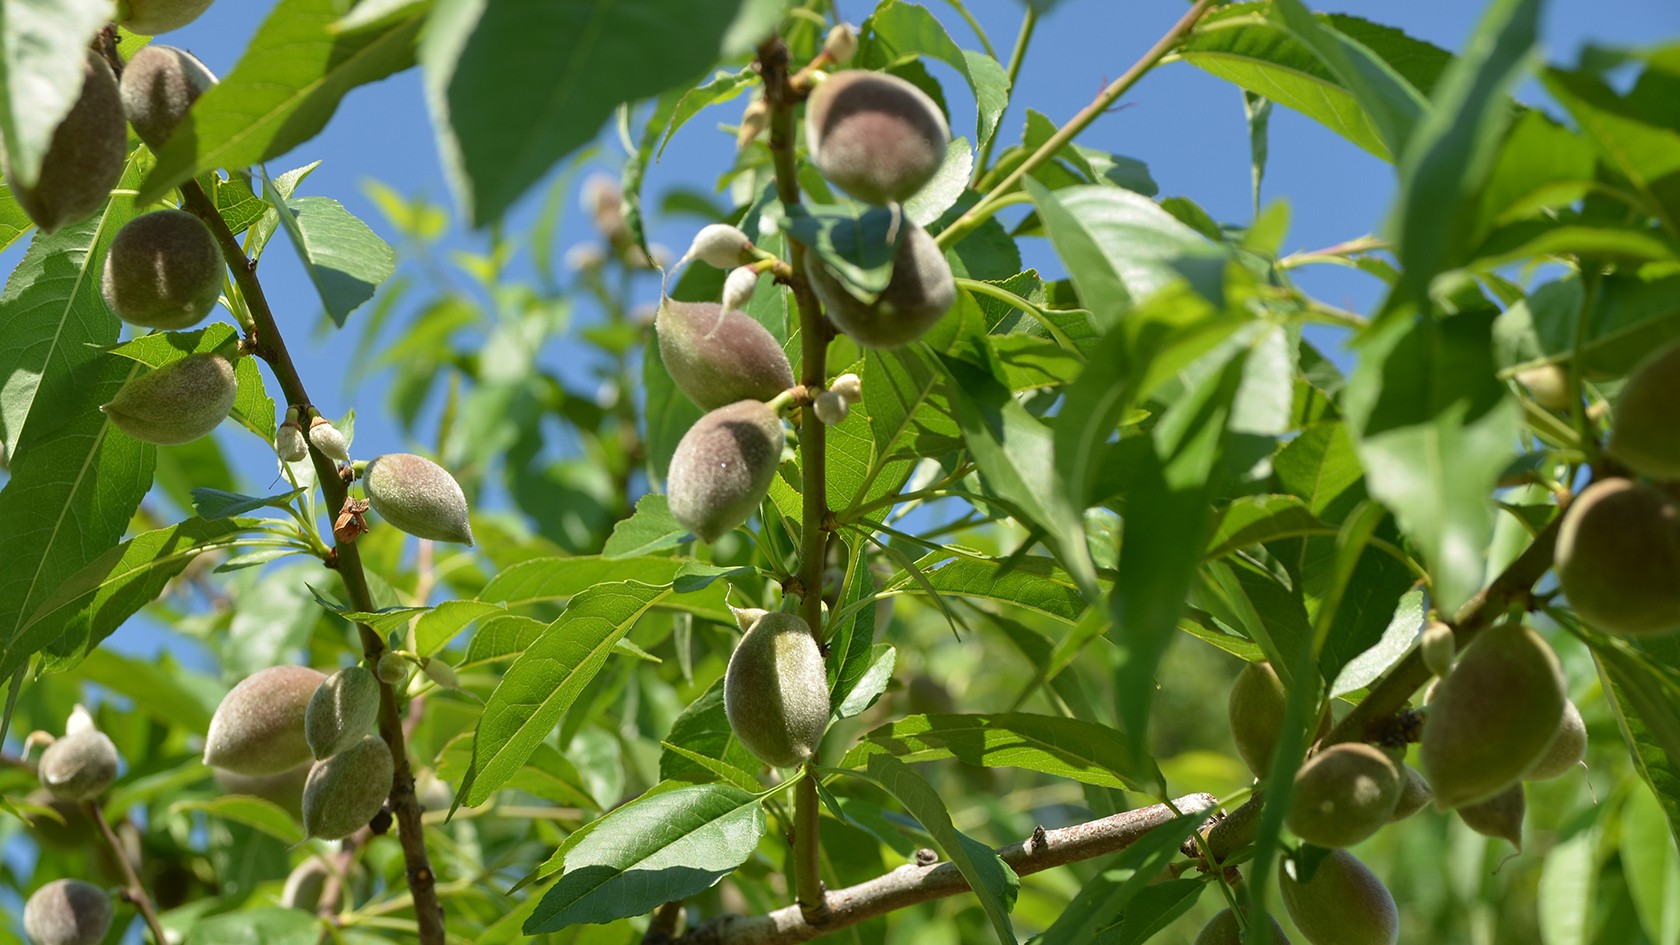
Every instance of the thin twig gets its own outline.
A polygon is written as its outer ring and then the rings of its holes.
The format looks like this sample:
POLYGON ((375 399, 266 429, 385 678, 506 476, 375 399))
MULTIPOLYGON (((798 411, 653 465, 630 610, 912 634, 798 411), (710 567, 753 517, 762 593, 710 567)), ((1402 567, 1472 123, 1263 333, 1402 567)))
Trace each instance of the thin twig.
MULTIPOLYGON (((432 871, 424 843, 422 820, 393 686, 380 681, 381 697, 378 725, 380 735, 390 748, 396 773, 388 800, 398 825, 398 838, 404 854, 407 881, 414 898, 417 929, 421 945, 445 945, 445 931, 432 871)), ((210 226, 254 321, 246 346, 270 366, 289 405, 309 406, 313 405, 289 352, 257 276, 254 261, 249 259, 210 198, 195 180, 182 185, 183 206, 210 226)), ((376 609, 355 543, 339 542, 327 563, 340 574, 352 607, 365 613, 376 609)), ((336 516, 348 497, 348 483, 341 478, 336 463, 310 444, 310 455, 329 516, 336 516)), ((365 624, 356 625, 370 669, 386 647, 381 635, 365 624)))
POLYGON ((1003 199, 1026 175, 1051 158, 1106 110, 1184 39, 1215 0, 1199 0, 1196 4, 1123 74, 1112 83, 994 187, 988 194, 939 234, 937 241, 942 248, 948 248, 988 219, 1003 203, 1003 199))
MULTIPOLYGON (((787 945, 805 941, 911 905, 968 891, 971 887, 953 862, 924 865, 906 865, 860 884, 828 893, 829 915, 820 926, 808 923, 797 907, 789 907, 761 916, 723 916, 679 938, 676 945, 787 945)), ((1183 813, 1212 811, 1218 802, 1211 794, 1195 794, 1177 798, 1171 805, 1158 804, 1059 829, 1036 830, 1030 838, 996 850, 997 855, 1020 876, 1117 852, 1183 813)))
POLYGON ((141 914, 153 938, 155 945, 167 945, 167 939, 152 903, 134 866, 130 861, 119 839, 105 817, 102 808, 97 800, 84 801, 84 809, 98 826, 120 867, 127 883, 123 891, 124 897, 134 904, 141 914))

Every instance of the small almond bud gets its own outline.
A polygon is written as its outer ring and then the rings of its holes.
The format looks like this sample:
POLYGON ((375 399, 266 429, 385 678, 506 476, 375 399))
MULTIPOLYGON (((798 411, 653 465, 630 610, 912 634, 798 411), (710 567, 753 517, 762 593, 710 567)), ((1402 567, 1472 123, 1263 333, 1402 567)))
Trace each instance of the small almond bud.
POLYGON ((305 713, 305 733, 311 752, 316 759, 323 759, 338 753, 373 731, 380 707, 380 686, 374 674, 361 665, 343 668, 327 678, 312 696, 305 713))
POLYGON ((428 678, 438 685, 445 688, 456 689, 460 688, 457 676, 453 668, 447 662, 437 659, 428 659, 422 669, 428 678))
POLYGON ((818 393, 814 399, 813 405, 816 415, 825 425, 836 425, 844 421, 849 411, 849 404, 846 399, 839 394, 831 390, 826 390, 818 393))
POLYGON ((102 410, 119 429, 136 439, 157 445, 172 445, 188 442, 209 434, 231 411, 238 390, 232 364, 220 354, 201 352, 164 365, 128 381, 102 410))
POLYGON ((861 379, 856 373, 847 373, 839 376, 829 385, 829 389, 844 398, 848 403, 853 404, 861 402, 862 398, 861 379))
POLYGON ((25 932, 32 945, 97 945, 105 939, 113 920, 113 911, 110 898, 101 888, 85 881, 74 879, 60 879, 46 884, 31 894, 24 907, 23 922, 25 932))
POLYGON ((287 463, 297 463, 306 460, 309 454, 308 444, 300 424, 293 420, 287 420, 277 430, 274 443, 275 449, 280 459, 287 463))
POLYGON ((213 715, 206 738, 204 763, 245 775, 280 774, 312 758, 305 732, 305 717, 314 693, 326 679, 325 674, 303 666, 278 666, 262 670, 240 682, 225 696, 213 715))
POLYGON ((322 416, 316 416, 311 421, 307 434, 309 442, 324 455, 336 462, 349 462, 349 447, 347 441, 341 432, 322 416))
POLYGON ((824 43, 823 50, 835 64, 842 64, 850 60, 856 53, 858 46, 856 29, 847 23, 840 23, 833 27, 828 33, 824 43))
POLYGON ((416 537, 471 545, 473 541, 465 496, 459 484, 444 468, 429 460, 413 454, 388 454, 375 458, 366 468, 365 485, 373 510, 393 526, 416 537))
POLYGON ((726 278, 722 294, 722 305, 725 312, 740 310, 750 301, 761 274, 751 266, 740 266, 730 271, 726 278))
POLYGON ((743 114, 738 127, 736 143, 738 151, 744 150, 766 130, 769 122, 770 110, 768 103, 761 97, 755 97, 748 105, 743 114))
POLYGON ((1420 636, 1420 649, 1424 663, 1435 676, 1442 677, 1449 672, 1456 653, 1456 641, 1451 627, 1441 621, 1435 621, 1428 624, 1423 630, 1420 636))
POLYGON ((409 675, 408 661, 391 650, 381 654, 376 667, 376 674, 379 680, 387 685, 398 686, 405 682, 409 675))
POLYGON ((743 265, 753 259, 752 243, 743 231, 729 224, 715 223, 704 227, 697 233, 684 258, 697 260, 719 269, 725 269, 743 265))
POLYGON ((79 704, 67 726, 67 734, 50 744, 41 755, 38 772, 41 782, 55 797, 69 801, 79 801, 96 797, 104 792, 116 778, 120 759, 118 751, 109 737, 93 728, 91 719, 79 704))
POLYGON ((303 794, 304 824, 308 838, 342 840, 368 823, 380 810, 392 787, 394 763, 389 747, 379 738, 368 735, 345 750, 317 763, 311 770, 303 794))

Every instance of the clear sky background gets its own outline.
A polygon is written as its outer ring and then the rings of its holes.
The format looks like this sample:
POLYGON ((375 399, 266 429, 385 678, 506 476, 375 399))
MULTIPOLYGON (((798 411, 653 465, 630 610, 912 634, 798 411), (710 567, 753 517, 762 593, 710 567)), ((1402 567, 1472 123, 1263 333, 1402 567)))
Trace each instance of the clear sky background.
MULTIPOLYGON (((1247 223, 1252 211, 1247 133, 1238 89, 1190 65, 1178 62, 1156 70, 1080 137, 1080 143, 1146 161, 1165 195, 1187 195, 1221 221, 1247 223)), ((322 136, 268 165, 272 175, 318 159, 324 162, 299 193, 337 198, 389 240, 396 237, 363 188, 375 179, 396 191, 450 204, 417 69, 352 92, 322 136)), ((1172 0, 1064 0, 1038 24, 1000 134, 1000 147, 1018 139, 1028 106, 1062 123, 1126 68, 1184 12, 1186 4, 1172 0)), ((1287 199, 1294 215, 1284 251, 1320 248, 1379 229, 1395 189, 1392 168, 1313 122, 1281 108, 1273 110, 1265 200, 1287 199)), ((384 388, 378 375, 348 391, 350 339, 322 330, 319 301, 282 234, 263 259, 262 278, 308 387, 329 416, 358 405, 355 453, 360 458, 416 448, 386 416, 384 388)), ((1552 0, 1545 13, 1544 53, 1551 62, 1572 62, 1583 43, 1637 46, 1680 36, 1680 0, 1552 0)), ((648 176, 646 193, 656 196, 673 185, 711 190, 733 156, 733 138, 717 128, 738 118, 744 97, 703 113, 680 132, 648 176)), ((1484 4, 1462 0, 1423 0, 1407 3, 1343 0, 1324 8, 1380 21, 1448 49, 1458 49, 1470 34, 1484 4)), ((229 73, 269 6, 242 0, 222 0, 194 23, 157 41, 188 48, 219 74, 229 73)), ((1367 275, 1335 267, 1313 267, 1297 275, 1304 288, 1330 304, 1368 311, 1381 287, 1367 275)), ((262 490, 273 478, 273 454, 228 424, 219 434, 251 491, 262 490)), ((1024 10, 1018 0, 970 0, 969 8, 1006 61, 1024 10)), ((955 134, 974 138, 972 99, 957 74, 940 63, 929 66, 945 87, 955 134)), ((665 220, 650 212, 649 239, 681 253, 696 226, 692 218, 665 220)), ((111 641, 123 649, 151 650, 163 642, 155 629, 133 621, 111 641)), ((979 48, 972 32, 943 0, 925 0, 961 46, 979 48)), ((594 238, 585 214, 569 208, 556 251, 594 238)), ((555 345, 542 359, 585 391, 584 378, 564 345, 555 345)), ((1027 261, 1054 279, 1062 269, 1041 239, 1023 245, 1027 261)), ((530 224, 545 189, 539 186, 515 209, 508 231, 517 233, 530 224)), ((484 238, 454 225, 443 247, 481 249, 484 238)), ((604 171, 615 168, 623 152, 610 136, 597 163, 604 171)), ((856 23, 872 9, 859 0, 840 0, 841 11, 856 23)), ((516 277, 530 278, 533 260, 524 254, 513 264, 516 277)), ((16 265, 21 246, 0 255, 7 272, 16 265)), ((586 324, 593 314, 580 303, 573 325, 586 324)), ((1532 82, 1520 94, 1530 104, 1541 100, 1532 82)))

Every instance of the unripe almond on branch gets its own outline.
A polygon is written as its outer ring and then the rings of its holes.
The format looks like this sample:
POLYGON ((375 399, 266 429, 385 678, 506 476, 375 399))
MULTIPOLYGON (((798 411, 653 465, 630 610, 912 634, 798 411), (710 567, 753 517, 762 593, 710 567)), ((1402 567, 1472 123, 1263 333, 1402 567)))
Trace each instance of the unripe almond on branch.
POLYGON ((85 709, 77 704, 66 735, 53 741, 41 755, 38 771, 41 782, 54 796, 64 800, 79 801, 96 797, 104 792, 116 778, 120 761, 119 753, 110 738, 93 727, 85 709))
POLYGON ((312 913, 316 911, 329 874, 328 868, 320 858, 312 856, 293 869, 287 878, 278 903, 283 907, 312 913))
POLYGON ((150 36, 181 28, 194 20, 211 5, 212 0, 120 0, 117 18, 119 23, 134 33, 150 36))
POLYGON ((443 467, 423 457, 411 454, 385 454, 370 462, 366 468, 365 485, 373 510, 393 526, 416 537, 471 545, 473 541, 465 496, 459 484, 443 467))
POLYGON ((840 280, 827 270, 814 252, 806 255, 805 275, 832 322, 861 346, 872 348, 891 348, 906 344, 924 335, 953 305, 957 295, 952 270, 937 242, 922 228, 906 221, 906 232, 895 252, 893 273, 887 286, 874 302, 863 302, 850 294, 840 280))
POLYGON ((749 519, 766 495, 780 460, 785 438, 780 418, 763 402, 747 399, 715 409, 703 416, 680 440, 668 470, 667 489, 670 510, 678 522, 709 543, 749 519))
POLYGON ((1310 945, 1395 945, 1398 939, 1398 913, 1392 896, 1382 882, 1356 858, 1344 850, 1336 849, 1320 861, 1311 880, 1304 883, 1296 881, 1285 861, 1279 863, 1280 893, 1289 914, 1310 945))
POLYGON ((1344 743, 1333 745, 1308 760, 1297 773, 1287 822, 1292 831, 1306 841, 1324 847, 1346 847, 1361 842, 1390 821, 1403 786, 1397 764, 1375 747, 1366 744, 1344 743))
POLYGON ((17 176, 9 156, 0 148, 0 170, 20 206, 45 234, 85 219, 101 207, 121 176, 127 153, 127 138, 116 78, 103 58, 89 50, 82 70, 83 82, 79 96, 52 135, 36 181, 26 187, 17 176))
POLYGON ((1680 408, 1680 343, 1670 345, 1645 358, 1630 374, 1615 403, 1609 447, 1610 453, 1638 473, 1662 481, 1680 480, 1680 437, 1675 436, 1674 419, 1680 408))
POLYGON ((1520 853, 1522 849, 1522 826, 1527 805, 1521 781, 1488 800, 1458 808, 1457 813, 1466 825, 1481 835, 1508 840, 1520 853))
POLYGON ((322 682, 310 699, 305 716, 305 733, 311 752, 316 759, 323 759, 338 753, 371 732, 377 719, 380 705, 380 685, 374 674, 362 666, 356 665, 339 670, 322 682))
POLYGON ((721 300, 724 310, 729 311, 743 310, 751 299, 761 275, 759 271, 753 267, 744 265, 733 268, 726 277, 722 292, 721 300))
POLYGON ((206 739, 204 763, 245 775, 280 774, 312 758, 305 734, 305 719, 309 703, 327 676, 313 669, 300 666, 278 666, 259 671, 237 684, 222 700, 212 718, 206 739))
POLYGON ((1590 484, 1566 509, 1555 547, 1555 571, 1570 604, 1585 622, 1606 633, 1628 636, 1668 632, 1680 626, 1680 505, 1655 487, 1625 479, 1606 479, 1590 484))
POLYGON ((839 376, 829 385, 829 389, 842 397, 850 404, 855 404, 862 401, 861 377, 854 373, 847 373, 839 376))
POLYGON ((294 420, 288 419, 277 428, 274 445, 276 452, 280 459, 287 463, 297 463, 306 460, 309 454, 308 444, 301 426, 294 420))
POLYGON ((342 432, 322 416, 315 416, 311 420, 307 430, 307 438, 311 444, 324 455, 336 463, 349 462, 349 444, 342 432))
POLYGON ((1524 776, 1524 780, 1545 780, 1558 777, 1575 770, 1584 759, 1588 742, 1587 732, 1578 708, 1571 702, 1566 702, 1564 718, 1558 732, 1542 757, 1524 776))
POLYGON ((157 445, 170 445, 188 442, 209 434, 231 411, 237 392, 233 365, 221 354, 200 352, 166 364, 128 381, 102 410, 119 429, 139 440, 157 445))
POLYGON ((828 723, 830 712, 829 690, 823 656, 808 624, 796 614, 777 612, 762 615, 743 636, 730 659, 725 675, 724 704, 731 728, 744 745, 766 763, 776 767, 790 767, 807 761, 814 753, 828 723))
POLYGON ((25 933, 34 945, 99 945, 109 932, 113 917, 113 909, 109 897, 103 889, 81 880, 73 879, 59 879, 44 885, 30 895, 24 906, 23 922, 25 933))
POLYGON ((160 150, 200 95, 218 81, 212 72, 198 59, 182 49, 165 45, 150 45, 136 53, 125 68, 120 83, 121 104, 127 119, 140 137, 154 152, 160 150))
POLYGON ((811 159, 826 179, 855 198, 871 204, 899 203, 910 198, 935 176, 943 161, 950 141, 948 124, 935 101, 908 81, 889 74, 860 70, 845 70, 831 75, 813 90, 806 105, 806 133, 811 159))
POLYGON ((1445 676, 1449 672, 1456 653, 1456 640, 1451 627, 1441 621, 1431 621, 1423 630, 1420 636, 1420 649, 1423 661, 1435 676, 1445 676))
POLYGON ((309 838, 334 840, 346 837, 368 823, 379 811, 391 790, 395 767, 389 747, 377 737, 369 735, 343 751, 315 764, 306 783, 303 796, 304 827, 309 838))
POLYGON ((1517 624, 1504 624, 1487 629, 1463 651, 1451 674, 1441 679, 1430 702, 1422 734, 1419 757, 1440 809, 1447 810, 1487 800, 1514 784, 1543 757, 1561 727, 1567 703, 1562 673, 1554 653, 1533 629, 1517 624))
POLYGON ((1206 837, 1209 852, 1215 863, 1223 863, 1235 853, 1252 843, 1257 833, 1263 802, 1257 794, 1232 811, 1209 830, 1206 837))
POLYGON ((408 661, 394 652, 388 650, 381 655, 376 665, 376 674, 380 682, 393 686, 399 686, 408 679, 410 670, 408 661))
POLYGON ((763 97, 755 97, 747 104, 737 129, 736 145, 738 151, 744 150, 766 130, 769 123, 770 107, 763 97))
POLYGON ((1401 790, 1390 822, 1398 822, 1412 816, 1427 806, 1433 799, 1433 793, 1428 783, 1418 771, 1409 765, 1401 764, 1401 790))
POLYGON ((1238 753, 1256 776, 1263 778, 1268 768, 1283 725, 1286 695, 1283 684, 1268 662, 1248 663, 1238 675, 1228 696, 1228 716, 1230 728, 1238 753))
MULTIPOLYGON (((1230 909, 1224 909, 1204 926, 1194 941, 1193 945, 1242 945, 1242 931, 1235 913, 1230 909)), ((1289 945, 1289 941, 1282 928, 1274 918, 1267 917, 1272 927, 1271 942, 1275 945, 1289 945)))
POLYGON ((769 400, 795 384, 788 357, 769 330, 743 312, 707 302, 682 302, 666 298, 661 302, 654 322, 662 361, 677 387, 702 409, 711 410, 743 400, 769 400))
POLYGON ((856 54, 858 43, 856 29, 848 23, 840 23, 830 29, 825 39, 823 50, 833 62, 838 64, 847 62, 856 54))
POLYGON ((215 307, 222 285, 223 257, 207 226, 197 217, 181 210, 167 209, 140 215, 123 226, 111 244, 102 270, 101 293, 110 310, 125 321, 145 328, 183 329, 198 323, 215 307))
POLYGON ((1516 374, 1516 378, 1529 392, 1535 402, 1545 408, 1556 410, 1567 410, 1571 406, 1568 377, 1563 368, 1553 363, 1522 370, 1516 374))

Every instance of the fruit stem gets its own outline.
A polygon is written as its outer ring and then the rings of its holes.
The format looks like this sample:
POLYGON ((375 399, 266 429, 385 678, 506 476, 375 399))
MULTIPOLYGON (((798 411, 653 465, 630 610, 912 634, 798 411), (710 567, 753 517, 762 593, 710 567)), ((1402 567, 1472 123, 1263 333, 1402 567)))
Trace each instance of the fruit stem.
MULTIPOLYGON (((381 695, 378 728, 393 757, 395 772, 389 803, 399 826, 398 836, 404 855, 406 877, 413 898, 420 945, 446 945, 442 911, 436 895, 435 878, 424 843, 423 827, 394 687, 380 681, 381 695)), ((254 321, 249 349, 269 365, 289 405, 313 404, 292 360, 257 275, 254 261, 249 259, 207 194, 195 180, 182 184, 183 206, 211 228, 254 321)), ((329 563, 341 576, 352 608, 365 613, 376 609, 355 543, 339 542, 329 563)), ((336 463, 310 443, 310 455, 329 516, 336 516, 348 497, 348 484, 340 477, 336 463)), ((368 625, 357 623, 357 629, 370 669, 386 647, 383 638, 368 625)))
MULTIPOLYGON (((810 403, 802 408, 800 427, 801 488, 803 500, 799 581, 804 590, 800 613, 808 625, 824 639, 821 592, 829 513, 826 501, 825 457, 826 429, 810 403)), ((758 47, 758 64, 770 108, 769 145, 773 158, 778 198, 787 209, 800 203, 795 154, 795 105, 799 99, 789 80, 789 54, 783 39, 773 36, 758 47)), ((819 810, 814 772, 807 771, 795 794, 794 871, 798 907, 806 921, 815 926, 826 920, 829 910, 820 877, 819 810)), ((801 334, 801 381, 808 390, 821 390, 827 381, 826 352, 829 336, 824 316, 804 276, 805 246, 789 236, 790 285, 795 298, 801 334)))
MULTIPOLYGON (((1024 61, 1025 52, 1035 30, 1038 17, 1037 8, 1027 5, 1007 69, 1008 87, 1012 95, 1024 61)), ((988 167, 997 138, 996 133, 982 145, 976 160, 970 186, 978 186, 988 167)))
MULTIPOLYGON (((1483 630, 1490 626, 1515 604, 1528 598, 1534 585, 1552 566, 1557 535, 1562 518, 1560 514, 1536 535, 1529 546, 1491 582, 1460 608, 1449 623, 1453 630, 1457 649, 1461 651, 1483 630)), ((1419 650, 1415 650, 1391 670, 1369 693, 1365 699, 1327 733, 1321 744, 1325 746, 1346 741, 1369 741, 1375 738, 1382 723, 1402 708, 1414 693, 1428 682, 1432 675, 1419 650)))
POLYGON ((167 945, 167 939, 152 903, 134 866, 130 861, 121 842, 105 817, 100 803, 96 800, 84 801, 84 808, 99 828, 121 869, 127 884, 123 891, 124 897, 134 904, 142 916, 156 945, 167 945))
POLYGON ((1001 198, 1017 186, 1024 177, 1051 158, 1103 113, 1184 39, 1213 4, 1214 0, 1199 1, 1129 68, 995 186, 978 202, 938 235, 937 241, 941 248, 948 248, 979 226, 1002 206, 1001 198))

